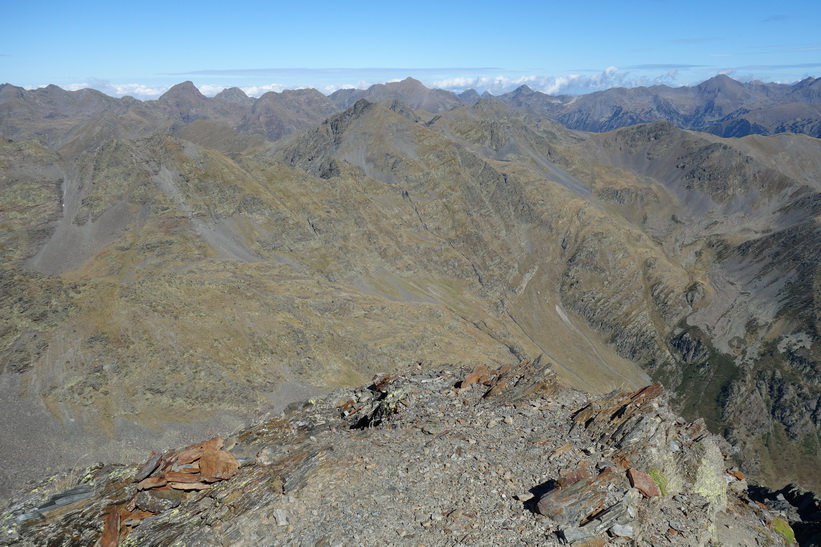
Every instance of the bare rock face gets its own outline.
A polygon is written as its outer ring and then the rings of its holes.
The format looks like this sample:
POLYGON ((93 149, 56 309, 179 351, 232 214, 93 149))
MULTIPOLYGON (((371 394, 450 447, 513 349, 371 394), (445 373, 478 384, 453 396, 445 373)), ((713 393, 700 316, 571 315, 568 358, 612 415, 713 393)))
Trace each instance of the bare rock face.
MULTIPOLYGON (((741 474, 728 468, 724 443, 697 423, 685 423, 669 411, 663 389, 657 383, 635 392, 615 392, 597 399, 561 386, 546 362, 524 363, 506 369, 420 371, 417 367, 390 375, 378 375, 368 387, 336 391, 325 398, 309 401, 230 436, 151 456, 140 466, 95 466, 83 471, 79 486, 51 495, 39 489, 17 497, 0 515, 4 545, 146 544, 250 545, 346 541, 358 544, 481 542, 553 545, 564 543, 627 544, 635 542, 705 545, 720 541, 723 545, 784 544, 792 528, 764 503, 752 501, 741 474), (213 454, 230 464, 231 472, 214 480, 205 469, 213 454), (145 482, 159 477, 169 482, 148 486, 145 482)), ((809 515, 810 505, 801 491, 787 493, 809 515)))

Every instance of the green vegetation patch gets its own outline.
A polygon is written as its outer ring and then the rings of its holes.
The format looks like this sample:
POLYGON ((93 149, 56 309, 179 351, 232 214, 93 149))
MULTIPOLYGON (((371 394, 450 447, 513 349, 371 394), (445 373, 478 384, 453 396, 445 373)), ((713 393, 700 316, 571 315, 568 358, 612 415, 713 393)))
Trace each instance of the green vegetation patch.
POLYGON ((795 534, 793 530, 789 524, 783 519, 779 518, 775 518, 772 523, 773 529, 783 536, 787 541, 788 543, 792 544, 796 542, 795 534))
POLYGON ((651 468, 648 473, 658 487, 661 494, 663 496, 667 495, 668 491, 668 481, 666 477, 660 469, 655 468, 651 468))
POLYGON ((700 342, 707 350, 707 357, 703 362, 693 363, 680 363, 682 374, 682 380, 676 391, 679 398, 683 416, 689 420, 703 417, 708 427, 712 432, 721 433, 726 426, 722 418, 722 410, 726 397, 726 388, 739 376, 739 371, 731 356, 720 352, 710 343, 709 338, 698 327, 686 326, 686 330, 692 339, 700 342))

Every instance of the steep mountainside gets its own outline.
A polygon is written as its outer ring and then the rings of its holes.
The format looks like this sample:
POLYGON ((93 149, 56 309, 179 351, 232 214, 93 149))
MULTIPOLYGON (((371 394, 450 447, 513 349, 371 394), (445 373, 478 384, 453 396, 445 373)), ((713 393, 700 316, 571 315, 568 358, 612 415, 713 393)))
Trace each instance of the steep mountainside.
MULTIPOLYGON (((819 454, 820 370, 819 365, 817 284, 819 280, 819 181, 817 166, 821 153, 819 140, 789 135, 772 139, 750 138, 739 141, 724 141, 701 134, 687 133, 661 122, 588 139, 573 151, 593 161, 586 172, 576 164, 570 171, 593 186, 595 195, 656 240, 665 254, 688 271, 689 284, 678 307, 646 327, 657 336, 657 347, 634 344, 619 349, 646 364, 646 369, 676 391, 687 413, 703 415, 716 431, 725 430, 729 437, 745 448, 748 469, 765 470, 773 457, 781 458, 777 470, 791 466, 782 456, 786 437, 802 455, 819 454), (789 153, 791 163, 806 168, 800 172, 782 168, 778 158, 789 153)), ((583 301, 572 306, 615 334, 620 322, 607 326, 614 316, 583 301)), ((654 300, 671 290, 663 283, 651 287, 654 300)), ((816 472, 807 468, 807 480, 816 472)))
MULTIPOLYGON (((821 487, 818 302, 821 151, 818 139, 797 135, 727 139, 658 122, 592 136, 487 98, 455 104, 409 80, 380 87, 377 102, 359 98, 341 113, 332 100, 312 90, 268 94, 255 100, 234 89, 206 99, 189 82, 175 87, 156 102, 50 89, 26 91, 7 85, 0 88, 0 173, 0 284, 0 392, 9 409, 1 425, 4 492, 45 467, 92 459, 137 458, 135 450, 160 449, 238 427, 263 411, 410 364, 496 367, 545 356, 563 384, 599 394, 618 388, 634 390, 658 378, 671 390, 676 406, 689 421, 703 415, 709 428, 733 441, 742 470, 775 487, 793 481, 821 487)), ((813 98, 813 86, 807 82, 800 96, 813 98)), ((754 89, 730 87, 742 99, 754 89)))

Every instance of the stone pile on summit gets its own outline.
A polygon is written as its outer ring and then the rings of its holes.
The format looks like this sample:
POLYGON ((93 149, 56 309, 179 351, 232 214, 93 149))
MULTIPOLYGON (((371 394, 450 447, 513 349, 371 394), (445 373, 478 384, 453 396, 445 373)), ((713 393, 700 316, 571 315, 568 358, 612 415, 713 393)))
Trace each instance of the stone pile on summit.
POLYGON ((3 544, 19 546, 119 545, 415 545, 482 544, 557 545, 789 545, 793 539, 786 511, 755 500, 742 475, 732 469, 726 442, 706 431, 702 422, 689 423, 675 417, 667 405, 667 395, 658 383, 635 391, 595 397, 561 386, 545 360, 501 368, 449 369, 425 372, 417 366, 376 377, 368 387, 335 391, 326 397, 291 406, 284 413, 231 435, 222 447, 221 438, 149 458, 145 465, 93 465, 68 492, 84 492, 62 504, 36 490, 16 499, 0 516, 3 544), (222 454, 222 473, 206 472, 204 460, 210 454, 222 454), (178 478, 198 461, 195 487, 178 478))

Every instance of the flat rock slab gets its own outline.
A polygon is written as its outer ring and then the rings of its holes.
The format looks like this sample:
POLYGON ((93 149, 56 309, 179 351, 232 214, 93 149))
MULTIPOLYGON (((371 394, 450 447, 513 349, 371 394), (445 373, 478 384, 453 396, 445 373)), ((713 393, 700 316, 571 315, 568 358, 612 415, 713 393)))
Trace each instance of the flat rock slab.
POLYGON ((199 460, 199 472, 203 480, 207 482, 212 482, 229 479, 236 474, 240 466, 236 457, 229 452, 221 450, 206 450, 199 460))
POLYGON ((627 476, 631 486, 637 489, 646 497, 655 497, 661 495, 659 489, 650 475, 641 471, 631 468, 627 472, 627 476))

